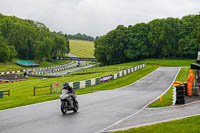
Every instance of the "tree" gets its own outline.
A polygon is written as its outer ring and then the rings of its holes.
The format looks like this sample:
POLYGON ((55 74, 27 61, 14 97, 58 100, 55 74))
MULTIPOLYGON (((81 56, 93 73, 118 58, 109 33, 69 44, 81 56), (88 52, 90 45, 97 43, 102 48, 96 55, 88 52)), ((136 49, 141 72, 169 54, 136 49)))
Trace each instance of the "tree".
POLYGON ((116 28, 117 29, 110 32, 105 36, 102 37, 95 41, 95 48, 96 46, 95 53, 95 57, 104 64, 117 64, 123 62, 125 62, 127 59, 125 55, 124 50, 128 41, 127 34, 127 28, 122 25, 120 25, 116 28))
POLYGON ((14 46, 10 46, 8 45, 6 40, 2 37, 0 35, 0 61, 4 62, 10 60, 14 57, 16 56, 16 52, 14 46))
POLYGON ((129 60, 135 60, 147 58, 149 55, 149 51, 148 46, 149 42, 148 37, 149 29, 149 25, 142 23, 138 24, 134 25, 136 26, 129 26, 129 31, 128 35, 129 41, 127 45, 127 47, 124 52, 125 52, 127 58, 129 58, 129 60))
MULTIPOLYGON (((50 32, 48 28, 42 23, 30 20, 24 20, 16 17, 10 16, 5 16, 1 14, 0 15, 0 37, 3 38, 3 42, 1 46, 8 50, 12 51, 9 58, 5 58, 3 59, 9 60, 14 57, 17 56, 18 58, 25 59, 32 59, 30 60, 38 59, 45 60, 49 60, 53 55, 49 54, 51 53, 53 48, 56 50, 56 54, 60 55, 64 55, 65 52, 69 52, 69 41, 67 37, 61 32, 58 33, 54 32, 50 32), (57 41, 57 40, 61 40, 62 41, 57 41), (46 47, 46 50, 43 49, 46 47), (61 39, 56 39, 59 38, 61 39), (40 54, 42 55, 37 55, 40 54)), ((6 53, 5 55, 8 57, 6 53)))
POLYGON ((200 15, 189 15, 185 16, 181 19, 176 18, 156 19, 146 24, 144 23, 140 23, 133 26, 130 26, 127 28, 123 26, 118 26, 116 29, 109 32, 105 35, 95 40, 95 56, 101 63, 106 64, 112 64, 121 63, 127 61, 143 59, 148 58, 178 58, 176 57, 183 58, 196 58, 197 53, 200 48, 200 15))

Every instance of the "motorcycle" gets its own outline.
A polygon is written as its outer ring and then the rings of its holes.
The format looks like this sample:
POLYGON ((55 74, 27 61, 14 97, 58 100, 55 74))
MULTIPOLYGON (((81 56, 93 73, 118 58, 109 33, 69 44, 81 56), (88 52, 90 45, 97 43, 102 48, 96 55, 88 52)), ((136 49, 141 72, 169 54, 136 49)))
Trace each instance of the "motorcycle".
POLYGON ((76 101, 76 97, 75 99, 71 94, 62 94, 60 95, 61 105, 61 112, 64 114, 68 113, 66 112, 69 111, 74 110, 72 111, 77 112, 79 108, 79 105, 77 99, 76 101))

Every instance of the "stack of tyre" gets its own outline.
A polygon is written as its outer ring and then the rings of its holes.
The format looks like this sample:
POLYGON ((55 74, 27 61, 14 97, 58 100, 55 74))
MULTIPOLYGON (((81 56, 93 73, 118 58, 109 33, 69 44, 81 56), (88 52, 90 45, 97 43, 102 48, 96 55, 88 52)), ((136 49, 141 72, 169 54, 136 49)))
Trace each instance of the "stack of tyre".
POLYGON ((185 104, 185 86, 186 85, 183 84, 175 86, 176 88, 176 104, 185 104))

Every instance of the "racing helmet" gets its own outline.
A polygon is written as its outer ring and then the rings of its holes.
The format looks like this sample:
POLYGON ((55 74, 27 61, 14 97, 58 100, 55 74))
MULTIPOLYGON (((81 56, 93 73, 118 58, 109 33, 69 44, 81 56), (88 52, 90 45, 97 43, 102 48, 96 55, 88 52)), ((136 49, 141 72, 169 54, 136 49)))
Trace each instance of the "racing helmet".
POLYGON ((64 82, 63 85, 63 87, 68 87, 69 85, 69 83, 68 82, 64 82))

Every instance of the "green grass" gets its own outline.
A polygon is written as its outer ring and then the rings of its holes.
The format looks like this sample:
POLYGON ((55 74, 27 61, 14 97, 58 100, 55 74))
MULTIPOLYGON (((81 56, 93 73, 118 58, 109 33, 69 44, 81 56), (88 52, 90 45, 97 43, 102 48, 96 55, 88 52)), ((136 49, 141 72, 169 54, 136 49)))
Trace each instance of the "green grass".
POLYGON ((200 116, 194 116, 192 117, 186 118, 179 120, 172 121, 168 122, 164 122, 159 124, 152 125, 136 128, 124 131, 114 132, 117 133, 199 133, 200 131, 200 116))
MULTIPOLYGON (((163 96, 163 100, 161 103, 160 99, 159 99, 150 105, 149 107, 163 107, 172 105, 173 97, 173 85, 166 94, 166 95, 163 96)), ((182 67, 176 79, 176 81, 185 82, 186 82, 188 74, 189 74, 189 69, 191 68, 187 67, 182 67)))
MULTIPOLYGON (((62 82, 66 81, 69 82, 76 81, 80 81, 94 78, 112 74, 119 72, 117 71, 107 71, 109 72, 97 73, 85 75, 69 75, 70 77, 53 78, 49 79, 45 79, 31 78, 31 80, 23 81, 14 83, 0 84, 0 90, 10 90, 11 92, 11 96, 9 97, 5 96, 5 98, 0 99, 0 110, 14 107, 26 105, 34 103, 46 101, 59 98, 58 97, 58 93, 57 95, 51 95, 47 96, 41 95, 33 96, 33 90, 34 86, 50 86, 50 84, 54 82, 62 82)), ((126 63, 118 65, 108 66, 101 67, 106 70, 106 69, 110 70, 112 67, 112 69, 117 68, 118 70, 118 66, 123 66, 129 68, 134 66, 139 63, 135 62, 131 62, 133 63, 126 63)), ((129 85, 127 84, 132 83, 133 80, 131 79, 132 80, 122 83, 121 83, 114 87, 121 87, 121 85, 129 85)), ((88 89, 87 87, 86 89, 82 89, 77 91, 78 95, 79 94, 87 93, 88 89)), ((99 90, 105 89, 107 88, 101 88, 101 85, 98 86, 100 86, 99 90)), ((48 88, 43 88, 48 90, 49 93, 50 87, 48 88)), ((96 68, 91 68, 91 71, 93 71, 93 69, 98 69, 96 68)), ((127 81, 126 77, 124 77, 121 79, 125 78, 127 81)), ((89 69, 86 71, 89 72, 89 69)), ((137 80, 136 78, 134 81, 137 80)), ((88 88, 91 89, 92 87, 88 88)), ((96 87, 95 90, 97 90, 96 87)), ((143 76, 142 74, 141 77, 143 76)), ((45 93, 46 95, 46 90, 45 93)))
POLYGON ((83 57, 94 58, 94 42, 89 41, 75 40, 69 40, 70 44, 70 53, 79 57, 83 57))
MULTIPOLYGON (((110 81, 103 84, 99 84, 99 85, 82 89, 76 91, 77 94, 83 94, 103 90, 113 89, 128 85, 139 79, 145 75, 156 69, 157 65, 154 65, 158 63, 161 65, 159 66, 172 65, 169 63, 174 63, 174 60, 170 61, 171 60, 167 60, 167 64, 166 65, 166 60, 156 60, 150 59, 152 60, 145 60, 114 65, 90 68, 77 72, 72 73, 69 77, 65 77, 46 79, 31 78, 31 80, 18 82, 16 83, 0 84, 0 90, 8 90, 8 88, 11 92, 11 96, 9 97, 5 96, 5 98, 0 99, 0 110, 10 108, 26 105, 56 99, 58 98, 58 94, 54 95, 41 95, 33 96, 33 90, 34 86, 45 86, 49 85, 54 82, 62 82, 66 81, 69 82, 76 81, 80 81, 94 78, 112 74, 116 73, 121 70, 129 68, 135 66, 144 62, 147 63, 147 67, 139 71, 118 79, 116 80, 110 81), (75 73, 94 72, 98 72, 100 71, 105 71, 107 72, 89 74, 85 75, 71 75, 75 73), (153 63, 154 60, 157 63, 153 63)), ((194 61, 192 60, 179 60, 176 62, 181 62, 183 66, 188 64, 188 63, 194 61)), ((48 89, 48 92, 50 88, 45 88, 43 89, 48 89)))
POLYGON ((0 64, 0 72, 2 72, 11 71, 24 69, 24 67, 19 66, 15 64, 9 63, 11 64, 0 64))
POLYGON ((193 63, 197 60, 187 59, 145 59, 147 60, 143 60, 139 61, 139 63, 143 62, 141 63, 154 64, 158 64, 160 66, 173 66, 171 67, 180 66, 190 66, 192 62, 193 63))

